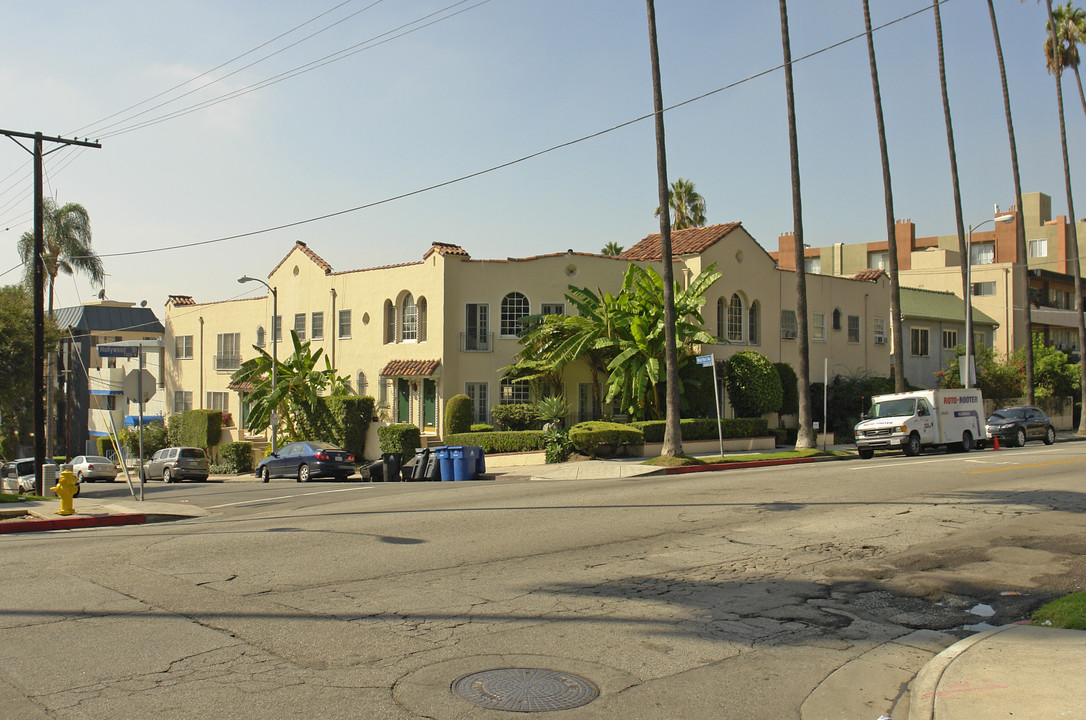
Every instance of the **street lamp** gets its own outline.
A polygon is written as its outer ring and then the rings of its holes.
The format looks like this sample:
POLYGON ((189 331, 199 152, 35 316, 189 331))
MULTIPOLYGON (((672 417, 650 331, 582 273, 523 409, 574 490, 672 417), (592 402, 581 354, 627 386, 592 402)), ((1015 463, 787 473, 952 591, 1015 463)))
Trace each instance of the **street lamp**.
POLYGON ((1006 223, 1015 219, 1015 214, 1005 214, 996 217, 987 219, 969 227, 966 242, 966 256, 964 260, 966 266, 965 326, 966 340, 964 378, 963 384, 966 389, 971 388, 974 371, 974 345, 972 307, 972 300, 973 292, 971 278, 971 269, 972 261, 971 252, 973 231, 990 222, 1006 223))
MULTIPOLYGON (((277 303, 277 289, 272 287, 266 282, 260 279, 247 276, 243 276, 238 279, 239 284, 254 281, 264 285, 271 293, 273 301, 273 313, 271 326, 272 342, 272 356, 273 360, 272 371, 272 392, 274 393, 277 386, 277 324, 278 320, 277 303)), ((271 413, 271 441, 273 454, 277 451, 277 409, 273 407, 271 413)))

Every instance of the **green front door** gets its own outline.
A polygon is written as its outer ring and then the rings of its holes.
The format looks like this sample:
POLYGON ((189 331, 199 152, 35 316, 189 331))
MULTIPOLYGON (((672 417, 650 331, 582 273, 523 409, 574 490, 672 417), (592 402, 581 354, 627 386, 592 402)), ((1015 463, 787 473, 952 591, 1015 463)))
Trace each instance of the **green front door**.
POLYGON ((424 427, 431 428, 436 427, 436 382, 429 379, 423 380, 423 423, 424 427))
POLYGON ((397 422, 410 422, 410 392, 408 380, 401 378, 397 380, 397 411, 396 418, 397 422))

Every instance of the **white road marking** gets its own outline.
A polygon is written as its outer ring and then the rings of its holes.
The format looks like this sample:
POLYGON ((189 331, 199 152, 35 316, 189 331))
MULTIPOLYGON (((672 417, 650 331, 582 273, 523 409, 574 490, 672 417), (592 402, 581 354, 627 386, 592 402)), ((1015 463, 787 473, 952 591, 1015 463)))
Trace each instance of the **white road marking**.
POLYGON ((269 498, 263 498, 236 502, 210 506, 205 509, 216 509, 240 505, 260 503, 277 500, 332 493, 345 492, 360 490, 367 490, 374 489, 373 485, 360 487, 346 488, 330 490, 316 491, 285 496, 281 496, 269 498))

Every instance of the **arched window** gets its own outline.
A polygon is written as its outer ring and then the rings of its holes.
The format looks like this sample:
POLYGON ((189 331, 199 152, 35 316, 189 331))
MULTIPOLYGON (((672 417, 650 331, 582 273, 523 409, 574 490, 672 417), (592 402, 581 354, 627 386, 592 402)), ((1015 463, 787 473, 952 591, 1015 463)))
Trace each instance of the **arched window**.
POLYGON ((748 343, 752 345, 758 345, 760 341, 759 313, 760 315, 759 304, 757 301, 752 301, 749 308, 748 315, 748 343))
POLYGON ((256 330, 256 345, 259 347, 263 347, 265 344, 265 331, 262 326, 258 326, 256 330))
POLYGON ((395 308, 391 300, 386 300, 384 306, 384 317, 385 333, 384 342, 387 344, 396 342, 396 325, 395 308))
POLYGON ((725 336, 726 314, 726 306, 723 297, 717 299, 716 308, 717 312, 716 327, 716 337, 722 340, 725 336))
POLYGON ((412 295, 409 293, 404 296, 401 307, 401 341, 416 341, 418 338, 418 309, 412 295))
POLYGON ((841 319, 842 315, 839 308, 834 308, 832 315, 832 330, 841 330, 841 319))
POLYGON ((425 297, 420 297, 417 302, 418 329, 417 338, 418 342, 425 342, 427 338, 427 302, 425 297))
POLYGON ((359 370, 357 374, 357 379, 356 394, 360 396, 365 394, 367 385, 366 384, 366 376, 363 371, 359 370))
POLYGON ((518 292, 511 292, 504 297, 501 304, 500 333, 502 337, 519 337, 525 329, 520 320, 530 314, 529 300, 522 294, 518 292))
POLYGON ((742 301, 737 293, 732 295, 727 312, 727 338, 729 342, 741 342, 743 339, 743 306, 742 301))

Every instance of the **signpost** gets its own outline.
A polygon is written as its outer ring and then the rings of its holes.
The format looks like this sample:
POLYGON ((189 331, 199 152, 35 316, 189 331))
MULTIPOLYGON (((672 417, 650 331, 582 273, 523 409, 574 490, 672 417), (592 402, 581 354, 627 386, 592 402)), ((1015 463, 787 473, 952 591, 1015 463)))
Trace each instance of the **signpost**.
POLYGON ((127 400, 138 403, 138 434, 139 438, 138 467, 140 482, 139 500, 143 500, 144 481, 143 472, 143 406, 156 392, 155 378, 148 370, 144 369, 144 348, 163 348, 163 340, 132 340, 98 344, 97 349, 100 357, 138 358, 138 368, 128 373, 124 380, 124 390, 127 400))
POLYGON ((717 374, 715 368, 715 354, 696 356, 696 361, 699 366, 707 367, 711 368, 713 378, 715 402, 718 424, 718 437, 720 445, 720 453, 723 457, 722 424, 720 409, 720 401, 717 374))

